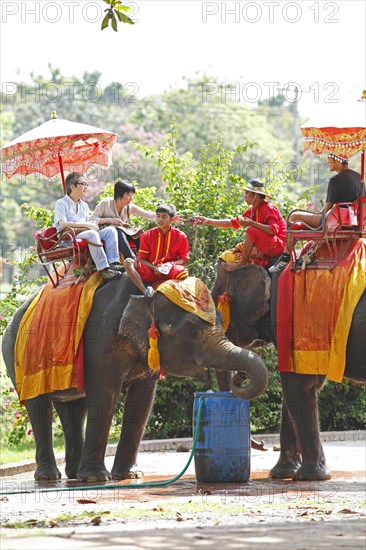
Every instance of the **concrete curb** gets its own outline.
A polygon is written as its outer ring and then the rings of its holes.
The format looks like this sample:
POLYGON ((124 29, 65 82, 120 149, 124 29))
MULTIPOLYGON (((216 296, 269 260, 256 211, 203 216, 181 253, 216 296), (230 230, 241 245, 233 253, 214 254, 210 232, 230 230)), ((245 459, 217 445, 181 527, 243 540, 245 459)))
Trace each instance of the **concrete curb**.
MULTIPOLYGON (((177 439, 153 440, 144 440, 141 442, 139 452, 153 452, 178 451, 180 447, 191 450, 192 446, 192 438, 175 438, 177 439)), ((366 441, 366 430, 358 431, 320 432, 322 442, 329 442, 362 441, 366 441)), ((0 477, 4 477, 11 476, 34 470, 36 469, 36 463, 33 459, 13 464, 5 464, 0 466, 0 477)), ((280 441, 279 434, 252 434, 257 441, 263 441, 267 445, 278 445, 280 441)), ((106 456, 114 456, 117 448, 117 444, 112 444, 107 446, 106 451, 106 456)), ((64 462, 64 455, 57 455, 56 460, 57 465, 62 465, 64 462)))

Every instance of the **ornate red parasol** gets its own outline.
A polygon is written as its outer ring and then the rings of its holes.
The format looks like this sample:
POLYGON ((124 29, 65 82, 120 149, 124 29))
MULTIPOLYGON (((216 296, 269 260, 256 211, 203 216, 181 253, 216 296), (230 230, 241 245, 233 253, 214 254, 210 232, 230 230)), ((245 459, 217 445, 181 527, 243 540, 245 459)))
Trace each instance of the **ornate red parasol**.
POLYGON ((34 173, 39 173, 50 178, 61 172, 63 186, 65 190, 64 170, 84 172, 92 165, 97 164, 105 167, 110 166, 112 149, 117 139, 117 134, 88 125, 57 118, 57 114, 53 110, 50 120, 27 132, 1 148, 1 154, 2 170, 8 179, 16 174, 28 175, 34 173))
POLYGON ((365 156, 366 142, 366 101, 360 100, 348 105, 343 104, 333 105, 327 105, 326 109, 323 108, 321 113, 316 115, 301 126, 301 131, 304 137, 304 151, 309 150, 318 155, 327 154, 331 153, 342 158, 348 159, 358 153, 361 153, 361 181, 364 181, 365 156))

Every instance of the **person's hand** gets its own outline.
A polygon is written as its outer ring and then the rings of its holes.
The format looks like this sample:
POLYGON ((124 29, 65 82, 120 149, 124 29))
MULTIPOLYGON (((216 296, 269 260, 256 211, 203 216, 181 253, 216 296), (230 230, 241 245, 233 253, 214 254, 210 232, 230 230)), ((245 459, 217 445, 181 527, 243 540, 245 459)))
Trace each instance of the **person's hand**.
POLYGON ((176 223, 178 225, 182 225, 185 221, 183 215, 177 214, 172 218, 172 222, 176 223))
POLYGON ((208 219, 206 217, 202 216, 192 216, 189 220, 188 219, 189 223, 196 225, 205 225, 208 223, 208 219))
MULTIPOLYGON (((92 230, 99 231, 99 225, 93 222, 83 222, 83 227, 84 227, 89 230, 92 230)), ((83 228, 82 230, 84 230, 83 228)))
POLYGON ((250 219, 250 218, 240 215, 237 217, 239 224, 243 227, 249 227, 253 225, 253 220, 250 219))

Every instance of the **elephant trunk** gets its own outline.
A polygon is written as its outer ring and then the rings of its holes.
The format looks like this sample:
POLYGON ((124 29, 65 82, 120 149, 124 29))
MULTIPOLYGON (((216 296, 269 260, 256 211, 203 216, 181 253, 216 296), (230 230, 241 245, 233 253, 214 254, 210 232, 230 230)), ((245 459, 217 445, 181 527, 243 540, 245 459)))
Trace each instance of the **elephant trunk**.
POLYGON ((252 351, 238 347, 226 340, 221 342, 219 346, 213 347, 208 367, 224 371, 235 371, 242 374, 234 377, 231 384, 232 392, 240 398, 249 400, 259 396, 265 391, 268 383, 268 372, 264 362, 261 357, 252 351))

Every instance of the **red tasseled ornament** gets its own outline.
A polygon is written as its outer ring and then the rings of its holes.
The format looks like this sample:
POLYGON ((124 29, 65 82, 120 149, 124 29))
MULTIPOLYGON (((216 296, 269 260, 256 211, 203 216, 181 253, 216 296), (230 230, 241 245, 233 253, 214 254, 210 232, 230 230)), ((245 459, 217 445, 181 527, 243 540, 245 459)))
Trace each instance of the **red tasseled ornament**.
POLYGON ((223 326, 224 332, 226 332, 230 324, 230 309, 231 299, 226 290, 223 294, 218 297, 218 302, 217 309, 222 313, 223 319, 223 326))
POLYGON ((153 322, 150 327, 148 331, 149 344, 150 346, 148 353, 148 366, 154 371, 158 371, 160 368, 160 355, 158 349, 158 338, 160 334, 154 322, 153 322))

